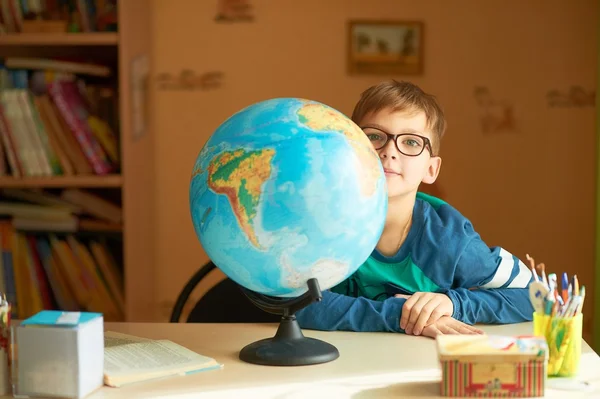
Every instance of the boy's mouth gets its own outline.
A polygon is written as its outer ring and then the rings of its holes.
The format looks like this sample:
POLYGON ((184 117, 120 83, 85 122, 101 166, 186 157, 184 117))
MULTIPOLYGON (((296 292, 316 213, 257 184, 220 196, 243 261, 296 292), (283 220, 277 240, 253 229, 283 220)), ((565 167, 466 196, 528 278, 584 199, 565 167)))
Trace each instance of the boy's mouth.
POLYGON ((386 176, 395 176, 399 175, 399 173, 391 169, 385 168, 384 167, 384 172, 386 176))

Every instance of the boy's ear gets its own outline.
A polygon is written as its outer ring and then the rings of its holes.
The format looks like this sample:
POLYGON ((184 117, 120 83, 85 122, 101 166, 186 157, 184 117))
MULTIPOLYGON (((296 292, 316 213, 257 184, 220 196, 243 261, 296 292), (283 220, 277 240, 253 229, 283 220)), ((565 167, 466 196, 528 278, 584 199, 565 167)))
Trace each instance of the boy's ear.
POLYGON ((442 160, 440 157, 431 157, 428 168, 422 182, 428 184, 433 184, 436 180, 439 174, 441 166, 442 160))

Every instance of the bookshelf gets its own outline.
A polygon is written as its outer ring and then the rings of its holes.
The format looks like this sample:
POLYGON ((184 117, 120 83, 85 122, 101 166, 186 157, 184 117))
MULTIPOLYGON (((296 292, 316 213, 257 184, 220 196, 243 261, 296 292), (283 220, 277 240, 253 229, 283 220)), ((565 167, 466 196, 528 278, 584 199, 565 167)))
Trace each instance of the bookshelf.
POLYGON ((54 47, 65 46, 117 46, 119 41, 119 35, 116 33, 106 33, 101 33, 23 33, 0 35, 0 46, 50 46, 54 47))
POLYGON ((42 177, 26 177, 20 178, 4 177, 0 177, 0 188, 65 188, 69 187, 90 188, 118 188, 122 186, 122 177, 119 173, 115 175, 99 176, 64 176, 42 177))
MULTIPOLYGON (((121 208, 122 219, 121 223, 99 228, 81 228, 81 234, 101 242, 108 235, 118 235, 121 247, 116 250, 119 254, 123 277, 122 295, 124 302, 123 320, 131 322, 154 321, 157 317, 154 296, 154 223, 154 139, 151 127, 147 119, 144 135, 133 135, 134 87, 132 80, 132 63, 140 56, 151 57, 151 11, 147 0, 118 1, 118 32, 38 33, 0 33, 0 58, 15 57, 49 58, 56 59, 83 58, 92 62, 108 66, 114 72, 110 79, 114 85, 118 107, 118 130, 119 168, 107 174, 85 174, 15 177, 8 175, 0 176, 0 189, 14 189, 43 190, 56 193, 66 190, 89 190, 114 200, 121 208)), ((146 118, 150 111, 146 109, 146 118)))

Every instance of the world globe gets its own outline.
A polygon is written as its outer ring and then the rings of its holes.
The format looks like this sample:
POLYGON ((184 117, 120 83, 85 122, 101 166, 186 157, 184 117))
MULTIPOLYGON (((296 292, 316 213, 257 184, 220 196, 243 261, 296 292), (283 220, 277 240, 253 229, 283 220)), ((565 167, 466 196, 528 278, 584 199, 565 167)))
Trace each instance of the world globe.
POLYGON ((371 254, 382 234, 387 208, 387 196, 385 176, 378 155, 362 130, 348 117, 327 105, 314 101, 296 98, 275 98, 253 104, 232 115, 217 128, 202 148, 195 162, 189 189, 189 201, 194 230, 208 257, 227 277, 248 290, 273 297, 298 297, 307 291, 307 280, 315 278, 322 290, 333 287, 351 275, 371 254))

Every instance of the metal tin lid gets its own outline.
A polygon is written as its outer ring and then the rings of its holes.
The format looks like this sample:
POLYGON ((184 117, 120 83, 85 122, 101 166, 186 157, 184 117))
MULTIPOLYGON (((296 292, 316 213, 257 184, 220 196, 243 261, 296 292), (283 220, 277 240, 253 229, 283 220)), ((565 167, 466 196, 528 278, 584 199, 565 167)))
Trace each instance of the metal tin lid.
POLYGON ((440 335, 436 339, 438 353, 440 360, 454 360, 488 362, 497 362, 501 361, 510 362, 516 362, 535 359, 542 360, 546 359, 548 352, 548 347, 545 338, 533 336, 510 336, 488 335, 440 335))

